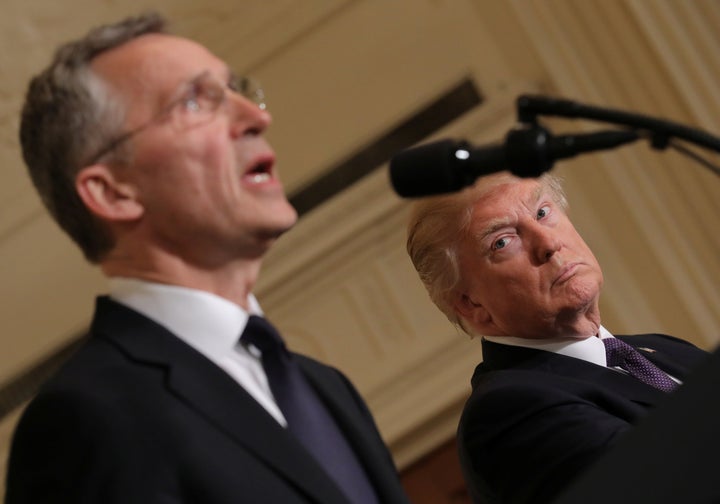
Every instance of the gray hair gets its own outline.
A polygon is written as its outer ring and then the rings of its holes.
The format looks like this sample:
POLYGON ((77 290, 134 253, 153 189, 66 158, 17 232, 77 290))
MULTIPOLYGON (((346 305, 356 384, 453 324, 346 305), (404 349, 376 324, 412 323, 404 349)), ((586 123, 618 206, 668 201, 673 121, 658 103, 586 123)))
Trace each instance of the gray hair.
MULTIPOLYGON (((507 180, 509 174, 499 174, 480 178, 473 186, 456 193, 418 200, 413 206, 407 229, 407 251, 414 266, 431 299, 445 315, 452 324, 468 332, 454 308, 454 302, 458 293, 456 288, 460 282, 462 273, 459 265, 459 246, 467 236, 472 221, 474 204, 491 188, 496 185, 501 177, 507 180)), ((565 212, 569 206, 559 178, 547 173, 538 178, 539 182, 549 189, 555 200, 565 212)))
MULTIPOLYGON (((147 33, 164 33, 166 21, 158 13, 149 13, 140 16, 127 18, 117 23, 101 26, 92 30, 83 38, 68 43, 58 48, 50 65, 30 82, 22 111, 19 135, 23 157, 34 185, 48 211, 64 231, 76 242, 90 262, 99 262, 114 244, 110 231, 85 206, 76 192, 74 180, 79 171, 101 147, 119 135, 123 127, 125 105, 106 82, 92 71, 89 63, 98 55, 147 33)), ((127 152, 119 149, 108 156, 108 161, 120 164, 126 160, 127 152)))

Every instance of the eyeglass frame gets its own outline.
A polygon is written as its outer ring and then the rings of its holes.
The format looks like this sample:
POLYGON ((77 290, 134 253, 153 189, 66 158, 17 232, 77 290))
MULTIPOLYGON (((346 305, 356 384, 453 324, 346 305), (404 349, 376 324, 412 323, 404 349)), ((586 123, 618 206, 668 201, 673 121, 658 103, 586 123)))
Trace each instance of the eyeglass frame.
POLYGON ((210 110, 213 114, 227 101, 227 91, 236 93, 253 102, 262 110, 266 110, 265 94, 258 81, 250 77, 231 74, 226 85, 219 84, 219 79, 213 77, 209 71, 205 71, 180 86, 182 90, 177 98, 173 99, 156 114, 146 122, 120 135, 109 142, 95 153, 86 164, 87 166, 94 164, 128 140, 147 129, 171 113, 178 105, 198 98, 197 84, 204 80, 218 85, 214 87, 214 91, 223 91, 214 97, 214 93, 204 95, 213 99, 209 101, 213 104, 210 110))

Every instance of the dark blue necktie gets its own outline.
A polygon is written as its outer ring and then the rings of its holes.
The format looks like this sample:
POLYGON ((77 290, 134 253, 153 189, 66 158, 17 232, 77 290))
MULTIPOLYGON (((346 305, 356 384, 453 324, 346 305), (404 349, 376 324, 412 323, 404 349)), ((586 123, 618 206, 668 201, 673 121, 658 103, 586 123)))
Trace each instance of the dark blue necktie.
POLYGON ((251 315, 241 338, 242 343, 251 343, 262 352, 262 362, 272 393, 288 424, 288 429, 313 456, 333 479, 347 496, 350 502, 358 504, 370 504, 379 502, 365 472, 352 449, 333 418, 305 377, 293 356, 287 349, 282 338, 274 327, 262 317, 251 315))
POLYGON ((625 370, 631 375, 647 384, 664 391, 669 392, 675 389, 677 385, 666 373, 656 366, 631 346, 616 338, 606 338, 602 340, 605 345, 608 366, 617 366, 625 370))

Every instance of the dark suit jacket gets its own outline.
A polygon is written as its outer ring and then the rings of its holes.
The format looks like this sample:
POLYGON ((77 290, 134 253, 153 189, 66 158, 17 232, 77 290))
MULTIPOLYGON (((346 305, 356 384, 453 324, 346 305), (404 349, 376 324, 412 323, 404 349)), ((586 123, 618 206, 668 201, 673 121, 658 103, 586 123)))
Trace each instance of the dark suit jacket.
MULTIPOLYGON (((477 367, 472 380, 473 390, 462 415, 458 430, 458 442, 463 473, 474 501, 484 504, 546 502, 611 446, 619 435, 626 431, 669 395, 620 372, 578 359, 544 351, 504 345, 483 341, 483 362, 477 367)), ((694 366, 707 357, 707 353, 684 341, 664 335, 646 334, 619 338, 635 347, 663 370, 682 380, 694 366)))
POLYGON ((720 346, 705 361, 694 370, 680 389, 639 423, 604 455, 564 490, 554 504, 636 504, 645 502, 655 504, 720 504, 720 484, 717 479, 720 469, 720 436, 717 429, 720 424, 720 346))
MULTIPOLYGON (((204 503, 347 504, 346 499, 299 443, 266 412, 241 386, 214 364, 164 328, 136 312, 109 299, 99 297, 89 341, 41 391, 25 411, 13 438, 7 482, 7 504, 71 503, 124 504, 204 503)), ((365 405, 347 379, 336 370, 305 357, 300 357, 302 367, 354 447, 383 503, 407 503, 391 458, 365 405)))

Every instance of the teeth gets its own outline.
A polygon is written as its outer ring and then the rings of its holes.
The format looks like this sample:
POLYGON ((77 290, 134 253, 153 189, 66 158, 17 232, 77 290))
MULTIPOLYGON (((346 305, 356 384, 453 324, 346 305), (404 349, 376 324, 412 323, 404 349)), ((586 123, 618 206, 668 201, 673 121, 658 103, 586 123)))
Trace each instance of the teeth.
POLYGON ((260 183, 265 182, 270 180, 270 175, 267 173, 255 173, 250 175, 250 181, 253 183, 260 183))

